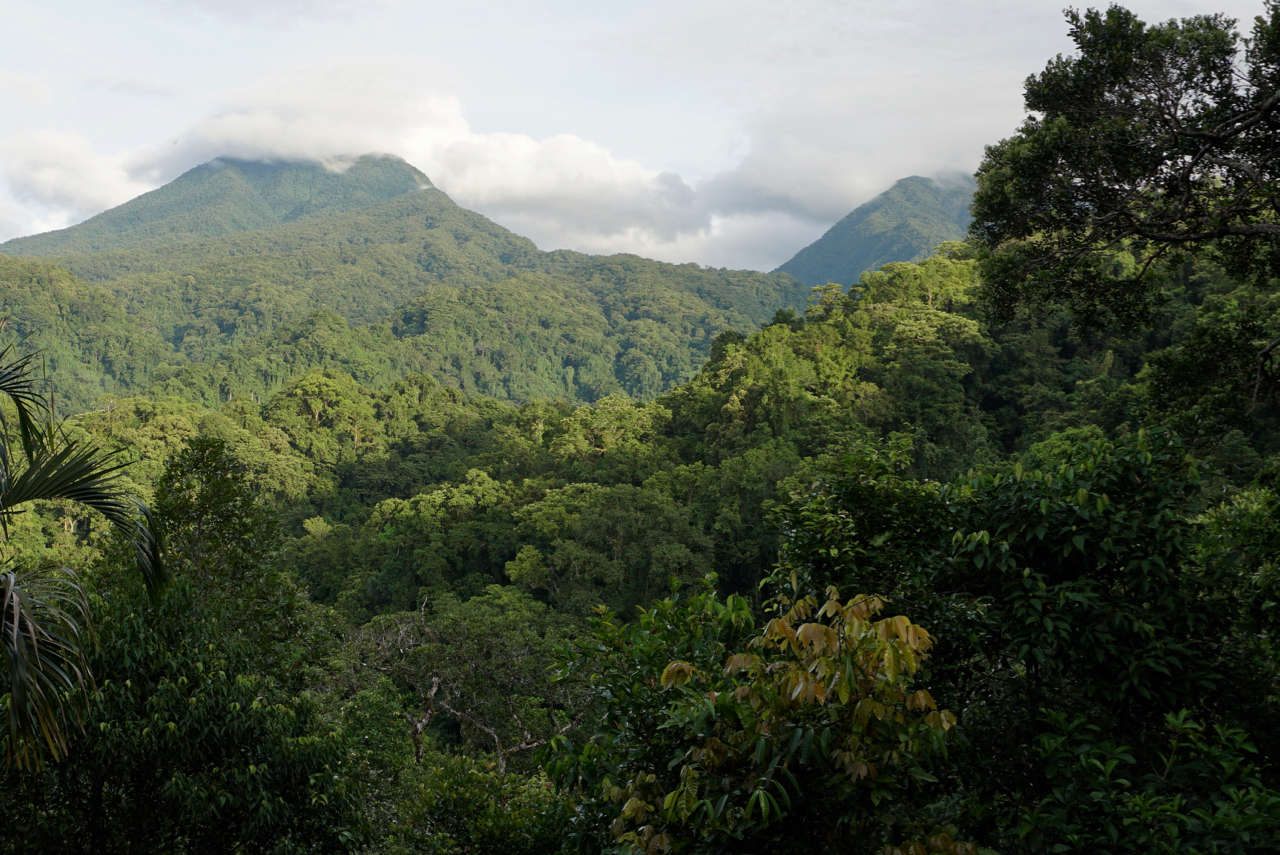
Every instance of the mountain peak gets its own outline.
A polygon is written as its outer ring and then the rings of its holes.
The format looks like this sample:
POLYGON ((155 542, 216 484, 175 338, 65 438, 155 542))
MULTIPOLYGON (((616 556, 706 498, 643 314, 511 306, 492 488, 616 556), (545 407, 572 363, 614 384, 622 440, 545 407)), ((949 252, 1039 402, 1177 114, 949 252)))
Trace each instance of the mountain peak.
POLYGON ((969 207, 975 188, 973 178, 960 172, 933 178, 914 176, 900 179, 888 190, 860 206, 834 225, 817 241, 802 250, 775 271, 787 272, 811 287, 833 282, 848 286, 857 282, 865 271, 878 269, 882 264, 898 261, 916 261, 929 255, 939 243, 949 240, 963 240, 970 220, 969 207))
POLYGON ((163 186, 69 228, 0 243, 0 252, 42 256, 93 253, 136 247, 165 245, 259 229, 290 222, 318 219, 369 206, 433 186, 426 175, 397 156, 384 154, 368 154, 327 163, 293 160, 249 160, 222 156, 192 169, 163 186))

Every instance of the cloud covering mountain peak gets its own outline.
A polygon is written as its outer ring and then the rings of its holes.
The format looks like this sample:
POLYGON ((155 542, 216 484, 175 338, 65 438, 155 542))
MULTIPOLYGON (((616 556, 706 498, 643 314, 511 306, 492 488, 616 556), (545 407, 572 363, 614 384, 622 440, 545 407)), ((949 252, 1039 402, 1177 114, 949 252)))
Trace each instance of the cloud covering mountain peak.
MULTIPOLYGON (((0 107, 6 110, 7 130, 0 140, 0 238, 68 225, 156 186, 211 158, 310 159, 340 166, 344 158, 370 151, 396 152, 456 199, 551 248, 637 252, 669 260, 770 269, 857 206, 905 175, 973 170, 985 145, 1012 131, 1022 116, 1021 83, 1069 43, 1059 7, 1008 0, 906 0, 898 2, 807 0, 784 6, 762 0, 662 0, 649 4, 596 4, 570 0, 510 3, 484 0, 449 7, 384 0, 125 1, 120 4, 18 0, 5 21, 10 33, 58 31, 60 51, 51 54, 40 39, 16 40, 0 63, 0 107)), ((1189 0, 1134 0, 1129 4, 1150 21, 1195 12, 1189 0)), ((1257 0, 1222 0, 1219 7, 1244 17, 1257 12, 1257 0)))

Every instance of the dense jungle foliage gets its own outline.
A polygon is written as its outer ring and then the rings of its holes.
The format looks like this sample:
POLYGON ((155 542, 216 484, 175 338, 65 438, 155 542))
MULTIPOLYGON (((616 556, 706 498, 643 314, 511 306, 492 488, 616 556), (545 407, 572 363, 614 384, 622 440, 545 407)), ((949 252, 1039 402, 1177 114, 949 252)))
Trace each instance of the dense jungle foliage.
POLYGON ((1180 289, 1151 330, 1073 332, 1068 316, 991 328, 980 316, 977 264, 962 243, 918 264, 889 264, 849 292, 819 288, 804 314, 784 312, 751 336, 722 332, 696 378, 647 403, 610 395, 589 406, 541 399, 520 406, 469 395, 417 373, 375 390, 334 369, 312 370, 263 401, 233 400, 213 409, 175 396, 115 397, 65 423, 66 434, 126 449, 128 486, 165 520, 175 586, 156 607, 125 579, 91 516, 65 504, 12 518, 6 547, 12 561, 82 567, 99 631, 86 725, 68 761, 8 778, 3 811, 50 851, 117 851, 92 828, 123 828, 148 851, 315 850, 531 852, 608 850, 777 851, 886 844, 1044 852, 1065 840, 1158 834, 1170 822, 1194 847, 1212 833, 1275 842, 1270 716, 1275 688, 1276 407, 1269 384, 1256 409, 1186 408, 1185 360, 1205 360, 1197 334, 1265 295, 1198 259, 1172 274, 1180 289), (1081 818, 1078 801, 1106 797, 1081 818))
MULTIPOLYGON (((1034 122, 987 154, 977 192, 990 216, 930 257, 813 289, 807 306, 779 310, 752 329, 653 325, 654 336, 705 340, 705 364, 671 369, 643 389, 607 383, 621 360, 579 366, 589 395, 496 359, 468 370, 505 390, 458 382, 458 342, 493 343, 491 328, 520 329, 538 359, 599 344, 571 317, 591 315, 547 270, 480 284, 423 283, 390 320, 361 326, 335 314, 314 314, 252 342, 152 371, 127 395, 92 374, 92 347, 149 358, 148 338, 111 338, 128 313, 99 284, 30 258, 2 260, 34 283, 18 296, 66 344, 51 380, 95 402, 42 435, 50 450, 116 448, 128 465, 109 486, 144 502, 163 537, 167 586, 145 585, 132 551, 76 495, 31 506, 9 501, 37 461, 12 407, 4 410, 4 579, 63 585, 84 594, 83 681, 69 680, 59 713, 69 746, 64 756, 0 769, 0 853, 529 853, 1265 853, 1280 850, 1280 659, 1280 385, 1272 363, 1280 328, 1269 232, 1259 230, 1257 263, 1243 266, 1208 238, 1195 252, 1164 253, 1128 238, 1111 241, 1097 275, 1139 294, 1140 311, 1121 311, 1087 291, 1009 287, 1018 263, 1078 249, 1079 224, 1007 237, 1035 153, 1056 143, 1034 122)), ((1057 60, 1040 80, 1124 88, 1126 68, 1221 50, 1231 24, 1216 17, 1148 28, 1121 9, 1070 17, 1083 60, 1057 60), (1123 69, 1088 64, 1119 43, 1136 58, 1123 69)), ((597 270, 600 299, 662 297, 645 261, 567 258, 597 270)), ((1280 3, 1270 2, 1249 43, 1256 80, 1280 67, 1280 3)), ((1200 186, 1222 222, 1248 217, 1209 180, 1200 186)), ((715 278, 689 267, 686 296, 715 278)), ((1 644, 15 686, 19 665, 5 632, 1 644)), ((23 737, 7 725, 0 735, 9 757, 23 737)), ((1272 113, 1240 95, 1260 123, 1272 113)), ((0 391, 24 390, 2 369, 0 391)))

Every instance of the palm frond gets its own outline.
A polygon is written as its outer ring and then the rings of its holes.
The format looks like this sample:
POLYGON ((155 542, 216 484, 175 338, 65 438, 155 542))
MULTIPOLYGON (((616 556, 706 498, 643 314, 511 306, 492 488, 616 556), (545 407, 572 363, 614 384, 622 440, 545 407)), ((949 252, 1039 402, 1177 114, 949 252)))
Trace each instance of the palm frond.
POLYGON ((170 580, 165 557, 166 551, 163 527, 145 504, 134 501, 138 516, 131 520, 129 529, 123 533, 134 550, 137 565, 149 592, 153 597, 157 597, 167 586, 170 580))
MULTIPOLYGON (((11 345, 0 351, 0 393, 8 397, 14 405, 18 426, 18 437, 28 460, 32 459, 40 448, 48 448, 52 438, 50 407, 38 387, 34 362, 39 353, 35 352, 22 355, 11 355, 14 349, 11 345)), ((11 436, 10 427, 4 411, 0 408, 0 429, 6 438, 11 436)), ((10 470, 6 459, 4 471, 10 470)))
MULTIPOLYGON (((50 448, 53 437, 50 408, 39 391, 35 377, 34 364, 37 353, 15 356, 12 344, 0 351, 0 394, 9 398, 16 412, 18 442, 28 462, 32 460, 41 448, 50 448)), ((7 489, 14 467, 10 449, 12 436, 8 413, 0 406, 0 493, 7 489)), ((0 530, 8 536, 8 518, 0 515, 0 530)))
POLYGON ((81 633, 91 627, 88 599, 70 571, 31 573, 0 572, 0 661, 9 673, 6 760, 10 766, 29 767, 40 765, 42 745, 47 747, 55 760, 64 756, 69 744, 68 726, 81 726, 86 683, 90 680, 81 633))
MULTIPOLYGON (((0 705, 8 701, 7 732, 0 731, 7 763, 11 766, 39 765, 45 746, 56 760, 66 754, 72 726, 79 726, 89 675, 80 634, 91 625, 87 598, 69 571, 22 575, 8 571, 0 573, 0 657, 9 674, 8 693, 0 695, 0 705)), ((153 597, 157 597, 167 583, 162 532, 149 510, 122 488, 119 479, 124 464, 117 456, 90 443, 70 439, 59 428, 35 380, 34 361, 36 354, 13 356, 11 347, 0 350, 0 397, 8 396, 16 412, 16 438, 5 410, 0 407, 0 530, 8 536, 8 520, 26 503, 43 500, 68 500, 100 512, 134 548, 140 570, 153 597)))
POLYGON ((163 557, 163 538, 156 520, 144 505, 127 494, 119 485, 120 471, 127 463, 121 462, 117 456, 94 445, 67 439, 58 450, 40 450, 23 471, 15 476, 11 473, 7 488, 0 491, 0 519, 8 518, 25 502, 44 500, 70 500, 99 512, 122 534, 135 550, 139 568, 149 589, 155 595, 168 582, 163 557))

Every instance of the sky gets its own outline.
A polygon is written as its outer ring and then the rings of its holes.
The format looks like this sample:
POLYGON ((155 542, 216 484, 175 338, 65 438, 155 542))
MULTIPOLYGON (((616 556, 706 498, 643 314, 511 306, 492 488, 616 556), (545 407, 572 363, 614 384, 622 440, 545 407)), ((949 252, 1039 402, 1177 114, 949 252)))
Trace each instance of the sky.
MULTIPOLYGON (((854 208, 906 176, 973 172, 986 145, 1013 134, 1023 117, 1022 82, 1054 56, 1071 50, 1061 0, 614 0, 0 0, 0 240, 66 227, 148 191, 215 157, 319 160, 338 170, 349 157, 372 152, 397 154, 416 166, 456 201, 535 241, 540 248, 639 254, 668 261, 767 270, 777 267, 854 208)), ((1149 21, 1221 12, 1247 23, 1263 9, 1260 0, 1132 0, 1124 4, 1149 21)))

